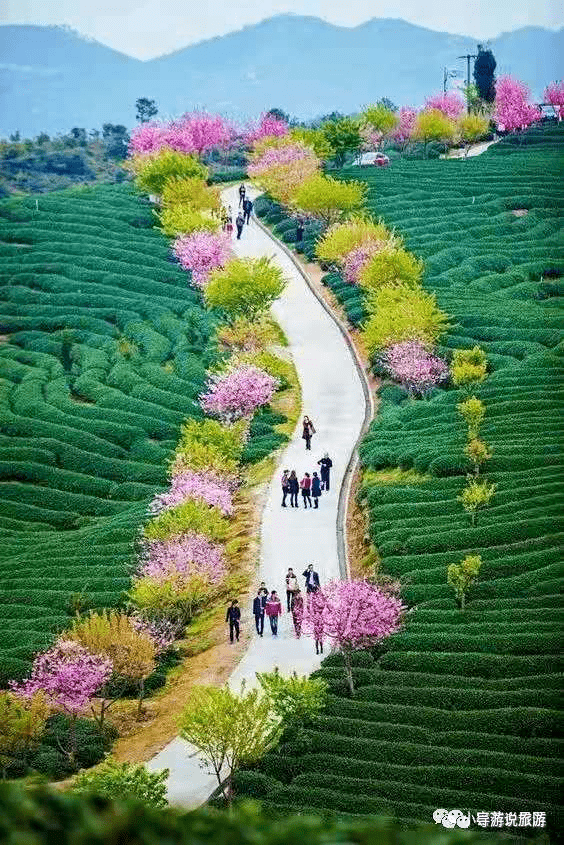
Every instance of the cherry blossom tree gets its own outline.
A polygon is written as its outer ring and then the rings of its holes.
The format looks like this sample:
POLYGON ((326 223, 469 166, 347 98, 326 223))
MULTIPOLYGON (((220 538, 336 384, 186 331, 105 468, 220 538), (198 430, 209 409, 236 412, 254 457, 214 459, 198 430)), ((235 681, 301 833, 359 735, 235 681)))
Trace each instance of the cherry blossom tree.
POLYGON ((263 113, 258 123, 249 124, 243 132, 244 139, 247 144, 251 144, 255 141, 268 137, 280 137, 288 134, 288 124, 269 113, 263 113))
POLYGON ((435 109, 441 112, 447 117, 453 120, 458 119, 465 110, 465 104, 460 94, 454 91, 436 94, 426 100, 425 104, 425 108, 429 110, 435 109))
POLYGON ((449 376, 448 366, 444 360, 432 354, 419 340, 408 340, 393 345, 384 350, 380 358, 381 364, 392 378, 397 381, 413 396, 423 396, 436 386, 446 381, 449 376))
POLYGON ((210 376, 208 391, 200 397, 200 405, 206 413, 218 416, 226 422, 232 422, 238 419, 251 417, 259 407, 269 402, 278 385, 278 380, 263 370, 250 364, 235 366, 226 372, 210 376))
POLYGON ((564 81, 553 81, 546 88, 543 95, 545 102, 550 103, 554 108, 559 121, 561 121, 564 114, 564 81))
POLYGON ((218 507, 225 516, 231 516, 233 512, 232 491, 236 485, 236 481, 228 476, 222 477, 215 473, 208 471, 194 472, 196 471, 187 470, 172 477, 170 489, 166 492, 158 495, 154 498, 149 507, 150 513, 154 515, 171 508, 189 499, 200 499, 212 507, 218 507))
POLYGON ((183 115, 180 119, 173 121, 154 121, 141 124, 132 131, 129 146, 129 154, 157 152, 164 147, 188 154, 196 154, 200 157, 203 153, 217 147, 224 148, 229 145, 233 137, 234 129, 219 115, 211 115, 204 112, 194 112, 183 115))
POLYGON ((359 245, 346 254, 343 263, 343 274, 345 281, 351 284, 357 284, 361 272, 371 257, 386 246, 386 241, 382 240, 372 240, 359 245))
POLYGON ((190 234, 177 237, 173 244, 173 251, 183 269, 191 271, 193 285, 200 288, 204 287, 210 272, 215 269, 224 267, 227 262, 232 256, 231 244, 228 236, 223 233, 215 233, 207 231, 199 230, 190 234))
POLYGON ((398 117, 398 121, 395 127, 390 133, 390 139, 395 143, 403 147, 410 139, 412 135, 417 117, 417 110, 407 107, 403 107, 399 110, 398 117))
POLYGON ((92 654, 80 644, 71 640, 60 640, 49 650, 36 656, 33 663, 30 677, 19 683, 11 681, 10 688, 16 695, 29 699, 38 693, 43 693, 51 708, 66 713, 70 718, 70 745, 69 758, 74 763, 77 749, 76 742, 76 718, 86 711, 97 691, 109 680, 113 668, 111 660, 104 656, 92 654))
POLYGON ((351 694, 354 695, 354 683, 352 671, 352 652, 359 649, 374 647, 400 628, 405 608, 398 597, 390 590, 374 586, 365 581, 331 581, 316 592, 309 595, 305 603, 302 623, 304 631, 311 634, 318 640, 330 639, 334 647, 342 653, 347 681, 351 694))
POLYGON ((509 76, 503 76, 496 81, 496 95, 494 107, 494 119, 497 125, 498 129, 508 131, 521 130, 527 128, 531 123, 540 118, 541 114, 538 108, 529 102, 530 92, 525 84, 509 76))

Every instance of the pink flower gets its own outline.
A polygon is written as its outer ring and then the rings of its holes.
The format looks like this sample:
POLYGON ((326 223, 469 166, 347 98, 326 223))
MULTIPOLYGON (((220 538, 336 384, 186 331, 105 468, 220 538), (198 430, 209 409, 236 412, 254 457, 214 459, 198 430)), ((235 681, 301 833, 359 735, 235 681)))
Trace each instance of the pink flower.
POLYGON ((195 575, 201 576, 211 583, 218 583, 226 575, 226 569, 223 546, 210 541, 205 535, 191 532, 167 541, 159 541, 153 540, 144 542, 139 577, 148 576, 162 583, 172 576, 178 576, 182 579, 195 575))
POLYGON ((297 161, 310 158, 314 155, 311 149, 307 148, 304 144, 297 142, 294 144, 288 144, 281 147, 271 147, 266 150, 258 160, 248 165, 248 172, 251 177, 258 176, 266 170, 272 167, 284 165, 297 161))
POLYGON ((564 115, 564 81, 553 81, 546 88, 543 95, 545 102, 552 104, 555 108, 556 114, 560 120, 564 115))
POLYGON ((182 630, 181 626, 167 619, 150 620, 145 618, 138 614, 132 614, 129 618, 134 629, 150 637, 153 641, 158 655, 168 651, 180 635, 182 630))
POLYGON ((346 254, 343 264, 343 273, 345 281, 351 284, 357 284, 361 272, 367 262, 374 254, 382 249, 385 244, 385 241, 376 240, 363 243, 356 247, 346 254))
POLYGON ((12 681, 10 687, 14 693, 28 699, 39 692, 44 692, 53 709, 65 711, 74 716, 85 711, 90 701, 96 693, 109 679, 112 672, 112 661, 100 655, 93 655, 77 642, 61 640, 47 652, 37 655, 33 663, 30 677, 19 684, 12 681))
POLYGON ((191 271, 193 285, 197 287, 204 287, 210 272, 215 269, 223 267, 231 256, 231 247, 229 237, 222 233, 215 233, 204 231, 197 231, 191 234, 178 237, 173 244, 173 251, 183 269, 191 271))
POLYGON ((370 151, 378 148, 383 137, 383 133, 369 126, 361 127, 360 133, 362 140, 361 150, 370 151))
POLYGON ((154 515, 171 508, 189 499, 198 499, 212 506, 218 507, 225 516, 231 516, 233 512, 233 505, 231 492, 233 488, 233 479, 228 477, 224 479, 213 473, 204 471, 196 472, 188 470, 173 477, 169 491, 155 496, 149 507, 149 512, 154 515))
POLYGON ((176 121, 157 121, 144 123, 136 127, 131 134, 129 146, 129 154, 155 152, 165 147, 188 154, 193 153, 200 155, 204 152, 216 148, 226 148, 233 138, 234 128, 218 115, 210 115, 203 112, 192 112, 184 115, 176 121))
POLYGON ((494 109, 494 119, 499 128, 508 131, 524 129, 534 121, 540 119, 541 114, 538 108, 528 102, 530 95, 529 90, 525 84, 509 76, 503 76, 496 81, 496 95, 494 109))
POLYGON ((402 107, 399 112, 398 117, 398 122, 394 129, 391 131, 390 136, 392 140, 399 144, 405 143, 410 139, 415 123, 417 116, 417 110, 406 107, 402 107))
POLYGON ((278 119, 266 113, 264 113, 261 117, 259 122, 248 126, 244 131, 244 137, 247 144, 248 144, 266 137, 280 137, 288 134, 288 126, 286 122, 278 119))
POLYGON ((449 92, 437 94, 427 99, 425 103, 425 108, 429 110, 435 109, 441 111, 445 116, 455 120, 465 111, 465 104, 460 94, 454 91, 449 92))
POLYGON ((446 362, 442 359, 431 354, 420 341, 403 341, 387 348, 383 353, 380 360, 382 365, 393 379, 399 382, 410 394, 423 396, 435 386, 446 381, 449 374, 446 362))
POLYGON ((278 380, 263 370, 249 364, 235 366, 225 373, 213 375, 209 378, 208 392, 200 397, 200 405, 206 413, 215 415, 228 422, 238 419, 251 417, 259 407, 269 402, 278 385, 278 380))

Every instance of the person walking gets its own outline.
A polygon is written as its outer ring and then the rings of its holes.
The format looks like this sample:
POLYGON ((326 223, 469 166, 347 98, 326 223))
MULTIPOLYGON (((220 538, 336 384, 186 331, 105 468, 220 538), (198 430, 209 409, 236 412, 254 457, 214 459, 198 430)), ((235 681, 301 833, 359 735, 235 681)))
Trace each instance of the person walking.
POLYGON ((296 242, 298 243, 302 242, 304 233, 304 220, 302 217, 298 217, 297 221, 296 236, 296 242))
POLYGON ((330 488, 330 471, 333 465, 328 453, 326 452, 323 458, 317 462, 320 467, 322 489, 326 492, 328 492, 330 488))
POLYGON ((227 610, 226 620, 229 624, 230 642, 234 643, 234 635, 236 636, 236 640, 239 641, 240 629, 240 620, 241 614, 237 599, 233 599, 227 610))
POLYGON ((297 579, 292 568, 289 568, 286 577, 286 586, 287 606, 287 610, 289 613, 291 609, 292 597, 296 590, 299 590, 299 587, 297 579))
POLYGON ((290 482, 289 480, 290 474, 288 470, 284 470, 281 480, 282 494, 283 494, 281 507, 287 507, 286 502, 286 498, 290 491, 290 482))
POLYGON ((311 494, 313 498, 314 504, 314 508, 317 509, 318 507, 318 501, 321 494, 321 482, 317 472, 314 472, 311 484, 311 494))
POLYGON ((259 588, 256 596, 253 601, 253 614, 255 618, 255 622, 257 633, 261 638, 263 635, 266 597, 265 595, 263 601, 263 591, 259 588))
POLYGON ((243 209, 245 222, 248 224, 250 223, 250 217, 252 212, 253 206, 253 202, 249 198, 245 198, 243 202, 243 209))
POLYGON ((308 416, 304 416, 303 421, 303 430, 302 437, 306 442, 306 450, 311 450, 311 441, 312 435, 316 433, 312 422, 308 416))
POLYGON ((246 188, 244 183, 241 183, 238 190, 239 196, 239 207, 241 207, 245 199, 246 193, 246 188))
POLYGON ((324 630, 323 613, 325 602, 324 598, 318 586, 314 586, 308 599, 309 601, 309 612, 312 623, 316 650, 316 654, 323 654, 323 646, 324 630))
POLYGON ((244 218, 243 213, 239 212, 236 219, 237 237, 238 240, 241 239, 241 235, 243 230, 244 224, 244 218))
POLYGON ((299 484, 295 470, 292 470, 289 477, 290 499, 290 503, 292 508, 294 507, 298 508, 299 506, 298 502, 299 484))
POLYGON ((300 484, 303 500, 304 508, 308 509, 307 508, 309 502, 310 509, 312 507, 311 498, 311 479, 310 474, 306 472, 303 479, 301 480, 300 484))
POLYGON ((304 607, 303 597, 298 586, 292 597, 291 609, 296 638, 300 638, 303 617, 304 607))
POLYGON ((273 590, 267 600, 265 608, 265 612, 269 619, 272 635, 277 637, 278 629, 278 618, 282 613, 281 603, 276 591, 273 590))
POLYGON ((308 594, 312 593, 318 589, 320 585, 319 575, 315 570, 314 572, 313 564, 309 564, 306 570, 302 573, 305 580, 306 591, 308 594))

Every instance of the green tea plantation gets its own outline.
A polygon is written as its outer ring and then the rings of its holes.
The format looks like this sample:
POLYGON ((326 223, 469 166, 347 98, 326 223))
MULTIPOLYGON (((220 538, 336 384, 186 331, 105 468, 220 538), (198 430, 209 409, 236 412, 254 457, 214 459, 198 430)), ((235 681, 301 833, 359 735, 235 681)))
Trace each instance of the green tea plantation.
POLYGON ((0 538, 0 682, 27 672, 33 652, 46 646, 79 608, 115 606, 129 585, 137 536, 150 499, 166 485, 166 461, 176 443, 180 425, 187 417, 203 415, 196 400, 204 385, 206 368, 218 355, 211 339, 215 319, 202 307, 200 295, 188 287, 186 273, 170 261, 169 244, 153 227, 152 209, 125 184, 76 189, 39 197, 12 198, 0 204, 0 538))
MULTIPOLYGON (((378 413, 359 449, 365 473, 361 496, 368 509, 370 539, 380 557, 380 572, 401 580, 403 598, 410 607, 403 632, 390 638, 383 653, 357 652, 355 670, 356 696, 349 698, 338 656, 327 657, 320 672, 332 688, 325 713, 297 735, 291 735, 254 770, 240 773, 238 789, 277 808, 329 808, 345 814, 389 813, 403 819, 430 820, 435 807, 509 813, 545 812, 548 828, 557 831, 562 790, 560 693, 562 682, 562 557, 564 496, 562 427, 564 367, 562 294, 564 266, 563 184, 564 132, 558 127, 550 131, 533 130, 518 143, 508 138, 478 157, 451 161, 395 160, 389 168, 343 170, 341 178, 360 178, 368 182, 370 210, 404 238, 405 246, 425 262, 424 287, 436 294, 439 306, 450 315, 451 326, 439 350, 447 359, 454 349, 483 348, 491 371, 476 393, 487 408, 480 435, 493 453, 484 473, 497 487, 489 507, 480 512, 475 528, 457 500, 471 467, 464 455, 466 428, 455 407, 465 397, 460 389, 435 390, 428 400, 412 400, 397 386, 383 386, 378 413), (480 555, 484 563, 462 613, 447 582, 447 567, 468 555, 480 555), (410 469, 407 483, 389 471, 386 484, 379 470, 410 469)), ((355 322, 363 321, 363 294, 333 274, 327 280, 355 322)), ((523 836, 540 832, 531 823, 511 832, 523 836)))

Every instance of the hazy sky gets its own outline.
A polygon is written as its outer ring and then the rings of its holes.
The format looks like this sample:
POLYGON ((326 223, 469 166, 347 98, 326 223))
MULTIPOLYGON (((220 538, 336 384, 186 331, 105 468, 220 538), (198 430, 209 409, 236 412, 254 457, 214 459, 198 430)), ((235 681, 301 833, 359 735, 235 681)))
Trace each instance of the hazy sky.
POLYGON ((318 16, 341 26, 354 26, 373 17, 390 17, 401 18, 428 28, 487 39, 503 32, 530 25, 558 28, 564 24, 561 0, 459 0, 449 3, 444 0, 326 0, 221 0, 123 0, 0 0, 0 23, 68 24, 82 33, 125 53, 143 59, 166 53, 203 39, 227 33, 275 14, 288 12, 318 16))

